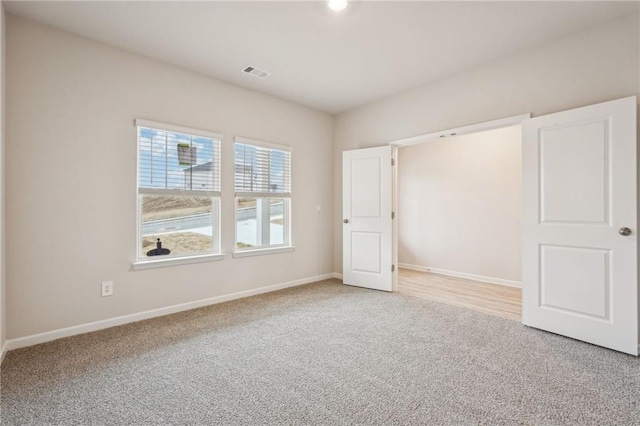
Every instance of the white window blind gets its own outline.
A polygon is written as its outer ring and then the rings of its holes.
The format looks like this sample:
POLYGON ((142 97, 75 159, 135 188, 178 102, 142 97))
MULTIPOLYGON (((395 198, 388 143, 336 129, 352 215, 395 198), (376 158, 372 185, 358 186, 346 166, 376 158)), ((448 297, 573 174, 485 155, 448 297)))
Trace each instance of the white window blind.
POLYGON ((290 197, 291 189, 291 151, 290 147, 269 144, 262 142, 244 139, 235 138, 235 187, 236 197, 290 197))
POLYGON ((157 123, 141 120, 136 120, 138 132, 138 193, 143 194, 160 194, 173 195, 189 194, 205 196, 219 196, 221 188, 221 166, 220 162, 221 136, 217 134, 165 124, 157 123))

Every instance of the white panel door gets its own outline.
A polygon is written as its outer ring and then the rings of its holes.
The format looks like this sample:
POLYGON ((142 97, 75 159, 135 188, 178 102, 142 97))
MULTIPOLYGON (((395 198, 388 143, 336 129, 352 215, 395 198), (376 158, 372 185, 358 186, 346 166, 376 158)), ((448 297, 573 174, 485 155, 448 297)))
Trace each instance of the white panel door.
POLYGON ((346 284, 392 292, 392 149, 389 145, 375 148, 347 151, 343 152, 343 282, 346 284))
POLYGON ((523 324, 634 355, 638 355, 638 314, 636 142, 636 98, 632 97, 526 120, 523 124, 523 324))

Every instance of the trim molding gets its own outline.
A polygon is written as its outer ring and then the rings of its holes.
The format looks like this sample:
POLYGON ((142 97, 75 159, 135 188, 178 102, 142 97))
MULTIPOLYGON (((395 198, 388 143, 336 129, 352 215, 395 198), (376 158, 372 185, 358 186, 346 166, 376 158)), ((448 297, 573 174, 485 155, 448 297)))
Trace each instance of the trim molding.
POLYGON ((334 272, 332 275, 333 278, 336 279, 343 280, 343 274, 341 273, 334 272))
POLYGON ((232 252, 233 258, 241 258, 246 257, 266 255, 271 254, 275 254, 295 251, 295 246, 287 246, 285 247, 276 247, 257 249, 240 250, 232 252))
POLYGON ((134 125, 138 127, 144 127, 163 130, 180 133, 185 133, 189 135, 199 136, 207 138, 211 138, 221 140, 223 139, 223 134, 206 130, 201 130, 188 127, 165 123, 159 122, 143 119, 138 118, 134 120, 134 125))
POLYGON ((431 272, 437 274, 466 279, 488 283, 520 288, 522 287, 522 283, 519 281, 515 281, 491 277, 482 276, 478 275, 460 272, 446 270, 422 266, 403 263, 399 263, 399 267, 416 271, 427 272, 431 272))
POLYGON ((390 145, 399 147, 413 145, 431 141, 446 137, 461 135, 479 132, 506 127, 512 126, 520 124, 526 119, 531 118, 531 113, 527 113, 519 115, 508 117, 490 121, 479 123, 469 125, 416 136, 397 140, 389 142, 390 145))
POLYGON ((162 258, 162 259, 136 261, 132 263, 133 270, 141 270, 164 267, 170 266, 174 266, 197 263, 212 261, 217 261, 224 260, 225 253, 217 253, 215 254, 211 254, 191 256, 162 258))
POLYGON ((0 347, 0 368, 1 368, 3 361, 7 352, 7 344, 5 341, 5 344, 0 347))
POLYGON ((2 354, 4 355, 7 351, 39 344, 63 338, 91 332, 126 324, 198 308, 271 292, 333 278, 335 273, 329 273, 296 280, 239 292, 184 303, 145 311, 78 325, 18 338, 6 340, 2 354))

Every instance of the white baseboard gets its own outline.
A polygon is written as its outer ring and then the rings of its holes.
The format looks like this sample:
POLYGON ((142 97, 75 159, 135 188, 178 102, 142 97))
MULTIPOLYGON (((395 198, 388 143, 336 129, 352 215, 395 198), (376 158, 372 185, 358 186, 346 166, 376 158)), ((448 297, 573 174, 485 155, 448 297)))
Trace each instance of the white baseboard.
POLYGON ((5 341, 5 344, 1 346, 0 347, 0 369, 5 356, 5 355, 7 351, 7 345, 5 341))
POLYGON ((431 272, 437 274, 466 279, 500 285, 521 288, 522 282, 490 277, 483 276, 460 272, 446 270, 422 266, 403 263, 399 263, 399 267, 412 270, 426 272, 431 272))
POLYGON ((275 291, 287 288, 311 283, 328 279, 334 278, 334 273, 330 273, 287 282, 210 298, 165 307, 112 318, 32 335, 5 341, 5 347, 2 352, 3 356, 7 351, 30 346, 72 336, 100 330, 112 327, 162 316, 197 308, 220 303, 275 291))
POLYGON ((337 279, 342 280, 343 278, 343 274, 335 272, 332 274, 334 279, 337 279))

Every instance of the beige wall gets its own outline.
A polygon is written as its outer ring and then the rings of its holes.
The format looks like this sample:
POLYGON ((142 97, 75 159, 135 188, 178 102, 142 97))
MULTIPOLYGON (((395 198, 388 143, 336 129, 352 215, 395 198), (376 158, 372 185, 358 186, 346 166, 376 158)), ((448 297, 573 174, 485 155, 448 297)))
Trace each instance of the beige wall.
MULTIPOLYGON (((342 219, 341 166, 342 151, 381 145, 393 140, 529 112, 536 116, 604 101, 638 94, 638 16, 635 15, 468 71, 345 113, 336 117, 334 135, 334 224, 339 224, 342 219)), ((342 272, 342 226, 334 226, 334 271, 342 272)))
POLYGON ((11 339, 113 317, 330 273, 332 269, 332 176, 327 169, 332 160, 332 116, 229 84, 11 16, 7 19, 7 169, 7 301, 7 336, 11 339), (223 164, 222 248, 229 253, 234 243, 233 170, 232 136, 255 138, 293 147, 293 252, 234 260, 230 254, 222 261, 139 271, 130 270, 136 247, 136 133, 133 123, 137 117, 224 133, 223 164), (100 281, 114 280, 115 296, 100 297, 100 281), (316 214, 316 205, 322 205, 322 213, 316 214))
POLYGON ((400 263, 517 282, 521 281, 521 184, 522 162, 521 127, 517 126, 467 135, 447 138, 401 148, 398 152, 398 255, 400 263))
POLYGON ((5 169, 5 49, 6 31, 4 5, 0 2, 0 354, 4 348, 6 337, 6 276, 5 259, 6 255, 5 246, 5 169))
POLYGON ((638 65, 638 17, 632 17, 512 56, 334 117, 202 76, 11 16, 7 20, 7 78, 6 189, 3 205, 7 206, 6 259, 7 288, 1 304, 8 299, 10 303, 0 314, 2 340, 147 310, 342 270, 342 242, 341 223, 341 151, 379 145, 395 139, 526 112, 539 115, 638 93, 640 71, 638 65), (293 218, 295 252, 276 255, 224 261, 133 272, 129 266, 135 255, 135 131, 132 119, 139 117, 223 132, 223 224, 227 224, 222 246, 227 252, 233 245, 233 205, 233 176, 231 138, 236 134, 294 146, 294 185, 293 218), (101 299, 98 288, 102 280, 114 280, 116 296, 101 299), (322 205, 322 214, 315 215, 315 205, 322 205), (334 174, 327 173, 326 164, 333 164, 334 174))

